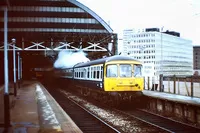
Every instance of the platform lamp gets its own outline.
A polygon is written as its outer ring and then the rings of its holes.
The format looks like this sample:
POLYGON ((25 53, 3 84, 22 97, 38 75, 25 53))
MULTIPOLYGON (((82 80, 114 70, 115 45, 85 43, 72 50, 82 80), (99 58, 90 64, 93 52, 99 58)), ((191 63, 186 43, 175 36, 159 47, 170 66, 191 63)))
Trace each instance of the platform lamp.
POLYGON ((16 39, 14 38, 12 39, 13 49, 13 74, 14 78, 13 76, 14 84, 14 96, 18 95, 17 94, 16 81, 16 58, 15 47, 16 39))
MULTIPOLYGON (((139 49, 141 53, 141 56, 142 60, 141 58, 142 62, 143 67, 145 63, 144 59, 145 61, 145 52, 146 46, 144 45, 142 46, 140 46, 139 49)), ((144 76, 144 90, 145 88, 145 74, 144 76)), ((144 70, 143 68, 143 72, 144 74, 144 70)))
POLYGON ((162 34, 164 26, 161 27, 161 33, 160 31, 161 35, 161 74, 163 74, 163 34, 162 34))
POLYGON ((160 91, 163 91, 164 88, 163 83, 163 32, 162 34, 164 26, 162 26, 161 29, 161 72, 159 76, 160 81, 159 85, 160 83, 160 91))
POLYGON ((21 53, 17 52, 18 58, 18 88, 20 88, 20 81, 21 73, 21 69, 20 60, 21 62, 20 54, 21 53))

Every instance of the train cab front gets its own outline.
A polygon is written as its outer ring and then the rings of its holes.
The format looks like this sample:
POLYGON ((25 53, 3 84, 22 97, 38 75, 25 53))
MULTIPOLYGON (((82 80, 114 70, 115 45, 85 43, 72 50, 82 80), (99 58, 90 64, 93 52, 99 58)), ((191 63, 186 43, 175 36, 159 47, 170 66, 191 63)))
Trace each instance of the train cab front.
POLYGON ((126 99, 132 97, 133 97, 136 95, 141 95, 144 87, 144 79, 142 76, 142 65, 140 64, 120 63, 122 64, 110 64, 106 65, 106 71, 104 77, 104 90, 109 92, 113 95, 117 95, 126 99))

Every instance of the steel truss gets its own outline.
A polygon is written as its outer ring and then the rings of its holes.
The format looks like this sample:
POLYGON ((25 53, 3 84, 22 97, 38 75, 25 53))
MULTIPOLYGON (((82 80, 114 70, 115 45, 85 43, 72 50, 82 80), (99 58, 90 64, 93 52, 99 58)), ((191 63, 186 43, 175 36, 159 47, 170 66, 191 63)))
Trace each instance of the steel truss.
MULTIPOLYGON (((29 36, 25 36, 20 39, 20 37, 16 38, 17 42, 16 41, 15 47, 12 43, 8 43, 8 49, 9 51, 13 50, 13 46, 16 51, 32 51, 32 52, 40 51, 45 53, 45 55, 50 56, 62 50, 72 51, 70 52, 77 51, 82 50, 82 51, 87 53, 94 52, 102 52, 104 53, 108 51, 108 44, 111 43, 113 44, 113 53, 114 55, 116 51, 117 41, 117 35, 115 34, 85 34, 73 33, 69 33, 64 35, 60 35, 60 36, 56 33, 54 37, 52 37, 53 35, 52 34, 48 36, 41 33, 40 35, 36 36, 33 35, 29 36)), ((0 51, 4 51, 4 47, 3 42, 0 46, 0 51)))

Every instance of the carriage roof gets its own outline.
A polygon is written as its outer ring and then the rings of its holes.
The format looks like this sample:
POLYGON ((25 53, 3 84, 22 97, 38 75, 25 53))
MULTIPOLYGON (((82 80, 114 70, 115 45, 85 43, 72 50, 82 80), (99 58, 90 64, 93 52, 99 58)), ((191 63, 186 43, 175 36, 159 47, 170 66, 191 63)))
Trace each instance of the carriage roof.
POLYGON ((114 61, 122 61, 120 60, 126 61, 124 60, 128 61, 126 60, 131 61, 135 61, 139 63, 142 63, 140 61, 136 60, 131 57, 119 55, 115 55, 113 56, 107 57, 95 60, 90 61, 85 63, 79 63, 74 66, 76 68, 77 67, 81 67, 94 65, 103 64, 107 62, 114 61))

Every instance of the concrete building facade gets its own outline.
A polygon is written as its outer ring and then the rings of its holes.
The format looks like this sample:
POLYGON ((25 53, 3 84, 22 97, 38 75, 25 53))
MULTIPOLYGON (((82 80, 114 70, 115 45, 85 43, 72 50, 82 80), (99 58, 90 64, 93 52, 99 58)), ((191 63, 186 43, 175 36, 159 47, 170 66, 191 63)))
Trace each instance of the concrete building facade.
POLYGON ((171 31, 161 32, 160 33, 160 29, 156 28, 150 28, 148 29, 132 29, 124 30, 123 35, 123 53, 141 61, 141 62, 143 62, 144 73, 143 71, 144 76, 157 76, 161 74, 165 76, 177 75, 178 76, 188 76, 193 74, 193 50, 192 41, 187 39, 181 38, 179 33, 171 31))

